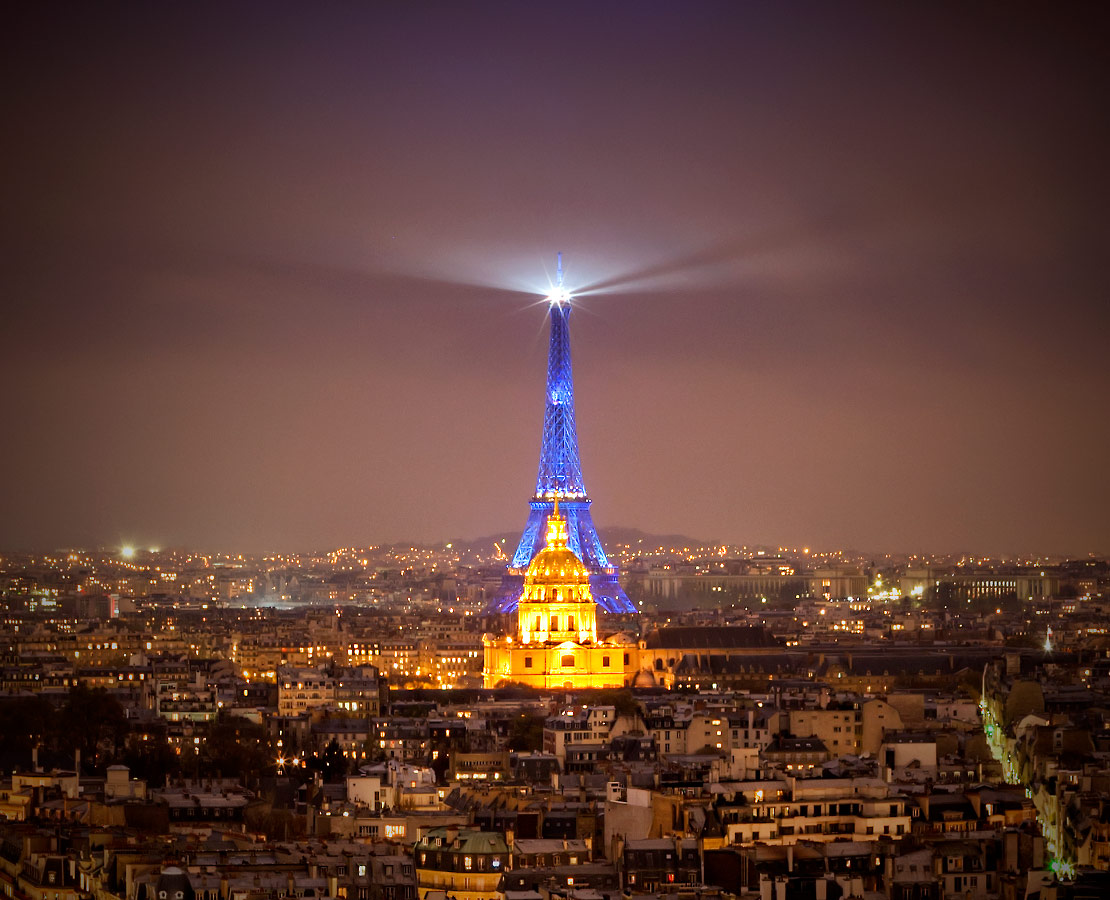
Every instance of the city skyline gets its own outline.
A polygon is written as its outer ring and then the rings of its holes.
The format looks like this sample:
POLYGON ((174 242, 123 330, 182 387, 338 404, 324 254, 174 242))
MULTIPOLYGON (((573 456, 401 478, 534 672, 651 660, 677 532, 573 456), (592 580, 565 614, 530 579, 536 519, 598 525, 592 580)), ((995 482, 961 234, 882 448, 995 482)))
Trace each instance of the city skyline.
POLYGON ((128 10, 118 24, 87 10, 20 10, 4 39, 16 122, 4 220, 7 351, 1 364, 9 426, 1 491, 0 547, 167 545, 266 551, 511 533, 533 474, 541 427, 546 325, 540 307, 559 249, 579 300, 573 327, 581 450, 601 529, 614 524, 740 544, 1083 555, 1109 553, 1105 341, 1105 124, 1098 32, 1077 13, 1067 23, 970 11, 860 10, 743 11, 708 3, 688 11, 647 4, 634 15, 570 6, 563 29, 524 6, 485 7, 479 15, 422 6, 308 13, 293 6, 128 10))

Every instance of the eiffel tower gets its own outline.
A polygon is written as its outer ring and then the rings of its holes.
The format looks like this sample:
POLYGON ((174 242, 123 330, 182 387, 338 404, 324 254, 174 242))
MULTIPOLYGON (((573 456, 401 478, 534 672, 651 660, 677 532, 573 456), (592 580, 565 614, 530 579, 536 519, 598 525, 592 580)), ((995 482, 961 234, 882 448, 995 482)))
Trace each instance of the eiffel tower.
POLYGON ((507 613, 515 611, 522 591, 524 572, 532 558, 543 545, 544 525, 558 498, 560 511, 567 521, 569 547, 589 569, 592 597, 605 610, 612 613, 632 613, 636 610, 619 583, 617 569, 610 564, 596 531, 590 511, 590 500, 584 487, 576 428, 568 320, 571 309, 569 292, 564 287, 561 255, 559 253, 555 287, 548 299, 551 324, 543 432, 536 490, 530 502, 530 511, 519 545, 506 570, 499 595, 489 604, 488 612, 507 613))

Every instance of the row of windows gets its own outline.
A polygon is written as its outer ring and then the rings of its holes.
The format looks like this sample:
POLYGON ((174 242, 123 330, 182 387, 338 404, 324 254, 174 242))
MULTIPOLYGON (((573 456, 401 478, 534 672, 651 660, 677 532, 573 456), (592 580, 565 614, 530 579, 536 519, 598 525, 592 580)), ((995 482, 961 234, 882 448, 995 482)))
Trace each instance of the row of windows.
MULTIPOLYGON (((565 654, 561 656, 560 667, 571 668, 576 666, 576 657, 572 654, 565 654)), ((611 666, 611 658, 608 654, 602 657, 602 667, 606 668, 611 666)), ((533 668, 533 656, 526 656, 524 660, 524 668, 533 668)), ((629 653, 625 653, 623 663, 626 667, 629 663, 629 653)))
MULTIPOLYGON (((504 860, 499 856, 488 857, 483 855, 474 856, 466 855, 462 857, 462 871, 500 871, 504 860)), ((458 871, 458 858, 455 854, 433 853, 430 862, 426 851, 421 851, 420 856, 420 865, 428 865, 440 871, 458 871)))

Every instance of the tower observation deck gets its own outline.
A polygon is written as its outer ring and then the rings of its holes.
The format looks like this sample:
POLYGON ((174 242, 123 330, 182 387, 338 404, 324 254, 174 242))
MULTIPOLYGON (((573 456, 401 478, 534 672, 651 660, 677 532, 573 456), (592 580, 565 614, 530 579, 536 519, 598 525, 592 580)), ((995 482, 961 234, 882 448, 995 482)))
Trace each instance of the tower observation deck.
POLYGON ((630 613, 636 610, 619 583, 617 569, 610 564, 592 521, 589 498, 584 485, 576 428, 569 331, 570 294, 563 286, 561 257, 560 253, 555 287, 549 297, 550 337, 542 443, 535 493, 530 502, 530 512, 519 544, 506 570, 498 596, 490 603, 489 612, 515 612, 523 589, 525 569, 543 545, 544 524, 554 511, 555 499, 559 499, 559 508, 567 523, 567 545, 589 570, 591 591, 596 602, 607 612, 630 613))

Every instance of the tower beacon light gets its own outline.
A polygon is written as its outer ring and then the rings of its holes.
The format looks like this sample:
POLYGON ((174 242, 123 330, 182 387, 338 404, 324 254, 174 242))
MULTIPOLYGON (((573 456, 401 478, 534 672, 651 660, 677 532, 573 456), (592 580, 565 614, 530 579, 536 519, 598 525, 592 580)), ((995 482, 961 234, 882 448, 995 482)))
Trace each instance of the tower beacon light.
POLYGON ((561 251, 557 255, 557 266, 555 283, 547 297, 549 304, 555 306, 559 306, 570 303, 571 295, 564 285, 564 280, 561 251))

